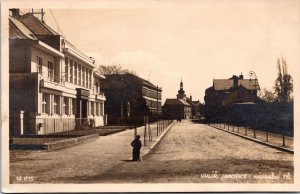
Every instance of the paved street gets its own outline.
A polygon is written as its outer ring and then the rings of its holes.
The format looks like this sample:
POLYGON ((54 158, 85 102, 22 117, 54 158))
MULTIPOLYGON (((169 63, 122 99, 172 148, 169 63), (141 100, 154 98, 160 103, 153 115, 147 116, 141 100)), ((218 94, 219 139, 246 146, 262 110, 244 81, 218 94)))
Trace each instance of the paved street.
POLYGON ((70 182, 74 183, 129 182, 181 182, 185 183, 194 182, 257 182, 261 183, 268 182, 292 182, 293 178, 289 179, 288 173, 293 177, 293 155, 238 137, 202 124, 194 124, 189 121, 184 121, 181 123, 177 123, 172 127, 155 148, 142 162, 134 162, 122 161, 130 158, 131 153, 131 149, 127 142, 133 137, 131 131, 105 137, 101 137, 95 141, 69 148, 52 152, 35 153, 17 160, 11 164, 12 174, 11 179, 14 183, 14 177, 21 175, 34 176, 34 182, 70 182), (125 136, 129 138, 119 138, 125 136))

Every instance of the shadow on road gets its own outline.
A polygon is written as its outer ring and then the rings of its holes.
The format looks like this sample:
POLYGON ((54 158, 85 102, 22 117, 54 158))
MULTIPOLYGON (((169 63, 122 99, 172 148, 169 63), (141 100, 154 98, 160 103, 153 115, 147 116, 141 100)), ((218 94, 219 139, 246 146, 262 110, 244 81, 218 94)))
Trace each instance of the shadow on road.
POLYGON ((132 160, 122 160, 120 161, 129 162, 135 162, 132 160))

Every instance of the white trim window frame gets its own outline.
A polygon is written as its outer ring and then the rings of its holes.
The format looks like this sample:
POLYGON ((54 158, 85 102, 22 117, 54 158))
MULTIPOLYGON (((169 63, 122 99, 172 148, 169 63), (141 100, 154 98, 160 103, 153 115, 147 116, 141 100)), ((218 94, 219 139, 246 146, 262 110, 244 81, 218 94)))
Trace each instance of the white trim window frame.
POLYGON ((43 60, 41 57, 37 56, 36 58, 37 70, 38 73, 42 74, 42 70, 43 60))
POLYGON ((50 81, 54 81, 54 63, 50 61, 48 61, 48 77, 50 81))
POLYGON ((45 114, 46 114, 46 107, 47 103, 46 98, 47 98, 46 93, 42 93, 42 113, 45 114))
POLYGON ((54 95, 53 98, 53 114, 59 114, 59 100, 60 96, 56 95, 54 95))
POLYGON ((65 61, 65 81, 68 82, 69 82, 69 60, 66 56, 65 61))

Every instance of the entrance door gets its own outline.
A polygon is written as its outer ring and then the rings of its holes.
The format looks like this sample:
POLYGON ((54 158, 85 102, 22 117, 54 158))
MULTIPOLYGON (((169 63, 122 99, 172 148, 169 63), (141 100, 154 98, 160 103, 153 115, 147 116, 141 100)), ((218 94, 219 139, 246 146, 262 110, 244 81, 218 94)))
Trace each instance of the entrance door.
POLYGON ((82 99, 82 110, 81 114, 82 112, 81 116, 82 114, 82 118, 87 118, 87 110, 88 112, 87 103, 88 101, 84 99, 82 99))

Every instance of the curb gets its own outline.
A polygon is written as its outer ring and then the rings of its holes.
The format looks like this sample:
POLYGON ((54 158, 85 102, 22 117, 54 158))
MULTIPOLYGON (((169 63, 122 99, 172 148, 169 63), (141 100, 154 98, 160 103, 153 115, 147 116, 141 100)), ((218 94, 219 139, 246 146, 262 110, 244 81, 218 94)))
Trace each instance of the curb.
POLYGON ((157 145, 167 132, 171 129, 175 122, 174 120, 160 135, 150 147, 143 153, 141 153, 141 157, 145 157, 148 153, 149 154, 152 149, 157 145))
POLYGON ((45 144, 47 147, 47 151, 50 151, 64 148, 77 145, 78 144, 84 143, 90 141, 97 139, 100 136, 97 134, 91 134, 93 135, 82 136, 77 138, 73 138, 68 140, 62 140, 55 142, 45 143, 45 144))
POLYGON ((94 140, 98 138, 100 136, 97 134, 91 134, 93 135, 88 135, 74 138, 70 138, 56 141, 54 142, 50 142, 39 144, 12 144, 8 147, 10 147, 10 150, 44 150, 51 151, 68 147, 94 140))
POLYGON ((261 141, 257 139, 252 138, 247 136, 242 135, 238 133, 233 132, 226 130, 225 130, 221 128, 209 125, 207 125, 216 129, 218 129, 231 134, 241 137, 245 139, 250 140, 257 143, 268 146, 272 148, 277 149, 281 151, 284 151, 289 153, 294 154, 294 151, 290 149, 282 147, 277 146, 266 142, 261 141))

